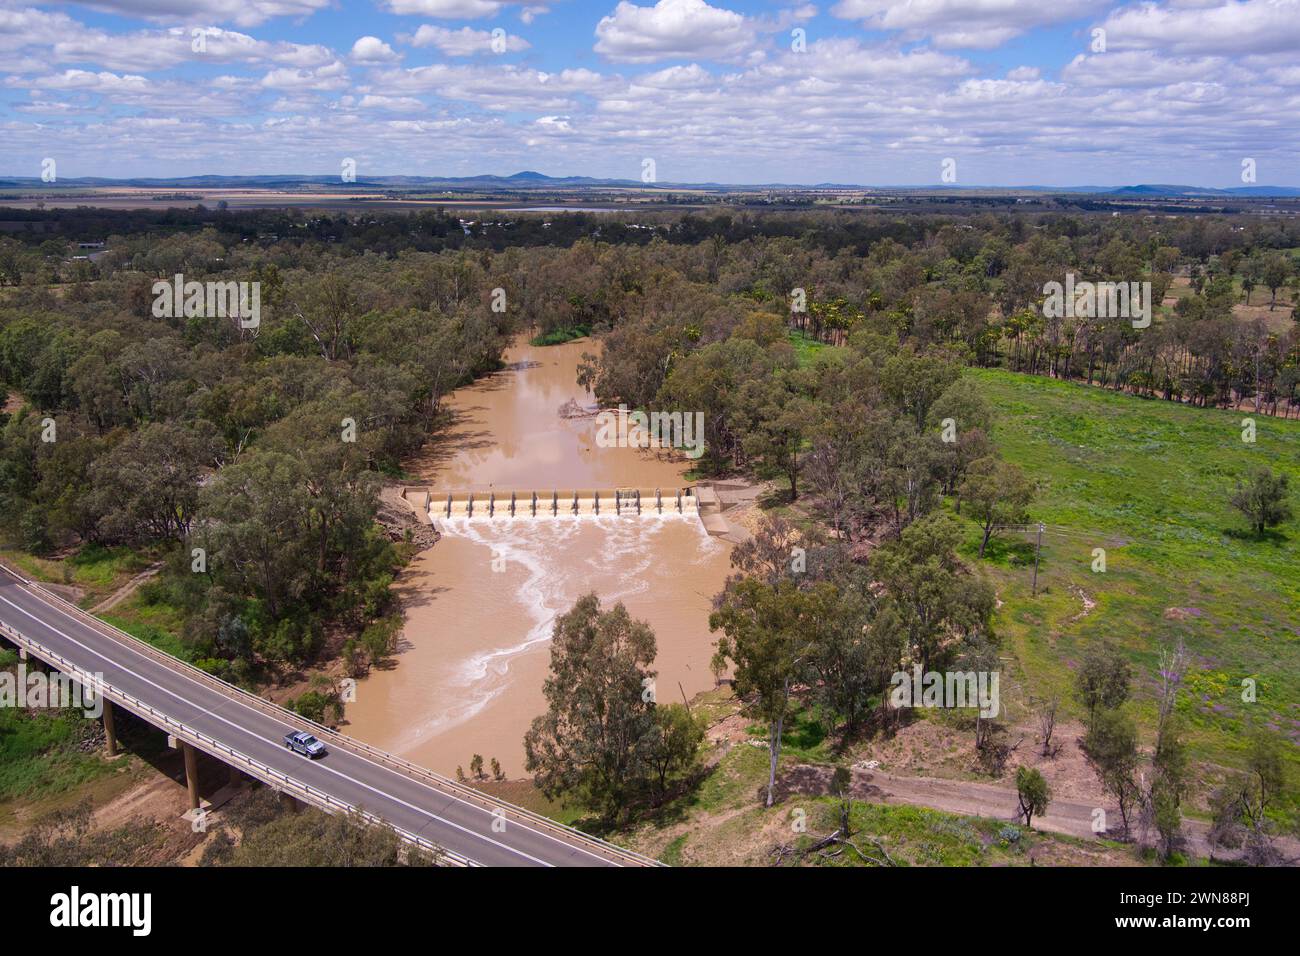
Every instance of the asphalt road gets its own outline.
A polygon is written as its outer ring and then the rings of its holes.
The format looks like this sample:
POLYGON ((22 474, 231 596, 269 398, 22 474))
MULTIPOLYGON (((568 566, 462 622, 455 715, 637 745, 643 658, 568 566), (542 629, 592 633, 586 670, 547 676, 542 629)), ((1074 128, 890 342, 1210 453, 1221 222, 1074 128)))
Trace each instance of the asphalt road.
POLYGON ((480 864, 491 866, 606 866, 617 865, 587 847, 569 844, 563 834, 542 831, 513 819, 506 821, 504 832, 494 832, 491 811, 338 746, 314 762, 286 749, 282 737, 296 728, 117 639, 108 628, 98 628, 43 598, 7 571, 0 568, 0 621, 88 671, 102 674, 104 683, 140 700, 186 726, 299 781, 480 864))

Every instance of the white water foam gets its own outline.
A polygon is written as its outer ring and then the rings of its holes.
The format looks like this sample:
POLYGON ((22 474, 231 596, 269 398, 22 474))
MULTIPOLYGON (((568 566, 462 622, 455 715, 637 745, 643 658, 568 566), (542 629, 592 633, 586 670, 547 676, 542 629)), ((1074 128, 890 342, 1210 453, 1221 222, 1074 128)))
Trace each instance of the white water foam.
POLYGON ((555 618, 568 610, 579 595, 590 589, 585 585, 591 574, 619 569, 620 587, 600 594, 605 606, 648 591, 654 583, 655 541, 669 525, 690 525, 699 531, 695 561, 705 561, 723 546, 708 535, 695 514, 585 515, 555 518, 437 518, 438 529, 445 535, 464 539, 489 551, 493 560, 504 560, 508 566, 522 566, 528 575, 514 596, 534 623, 517 643, 481 650, 453 664, 455 676, 439 695, 438 711, 406 732, 394 749, 405 750, 472 719, 510 687, 510 666, 514 659, 551 640, 555 618), (598 546, 579 562, 556 559, 580 536, 594 527, 601 531, 598 546))

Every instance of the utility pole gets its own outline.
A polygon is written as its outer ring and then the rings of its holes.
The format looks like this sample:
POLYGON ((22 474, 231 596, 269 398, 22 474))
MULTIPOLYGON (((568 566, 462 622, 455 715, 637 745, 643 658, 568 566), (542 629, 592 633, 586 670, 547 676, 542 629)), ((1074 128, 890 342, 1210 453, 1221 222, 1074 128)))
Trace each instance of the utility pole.
POLYGON ((1042 536, 1044 531, 1044 524, 1040 521, 1037 526, 1037 540, 1033 578, 1032 594, 1036 597, 1037 589, 1037 581, 1039 566, 1039 562, 1041 551, 1042 536))

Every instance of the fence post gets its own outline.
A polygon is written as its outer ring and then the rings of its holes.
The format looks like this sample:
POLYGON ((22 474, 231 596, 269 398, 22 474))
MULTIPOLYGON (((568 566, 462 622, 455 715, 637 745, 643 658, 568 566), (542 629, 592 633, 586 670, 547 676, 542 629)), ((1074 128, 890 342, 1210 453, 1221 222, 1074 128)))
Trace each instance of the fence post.
POLYGON ((1036 596, 1037 590, 1037 581, 1041 549, 1042 537, 1044 529, 1044 524, 1040 521, 1037 527, 1037 539, 1033 577, 1032 592, 1032 596, 1036 596))

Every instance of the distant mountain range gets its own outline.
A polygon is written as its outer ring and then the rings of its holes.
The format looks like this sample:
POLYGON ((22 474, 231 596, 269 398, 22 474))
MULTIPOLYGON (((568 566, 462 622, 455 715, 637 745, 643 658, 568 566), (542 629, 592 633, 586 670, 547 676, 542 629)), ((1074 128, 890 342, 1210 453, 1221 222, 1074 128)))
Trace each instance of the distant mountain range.
POLYGON ((1116 187, 1092 186, 1049 186, 1029 185, 1016 187, 945 184, 881 187, 842 183, 795 184, 779 183, 741 184, 714 183, 644 183, 638 180, 596 178, 584 176, 553 177, 534 171, 524 171, 508 176, 486 174, 462 177, 374 176, 343 184, 338 175, 308 175, 296 174, 239 176, 209 175, 182 177, 144 177, 120 179, 89 177, 62 179, 56 184, 43 183, 38 177, 0 177, 0 189, 62 189, 124 187, 179 190, 190 189, 301 189, 305 187, 327 187, 334 191, 447 189, 460 191, 485 189, 525 191, 610 188, 675 190, 686 189, 732 192, 751 192, 756 190, 811 191, 837 190, 888 193, 940 192, 1010 194, 1014 193, 1075 194, 1140 198, 1300 198, 1300 187, 1252 185, 1225 189, 1181 185, 1145 184, 1116 187))
POLYGON ((1110 194, 1162 197, 1270 197, 1280 198, 1300 196, 1300 188, 1281 186, 1247 186, 1224 189, 1158 184, 1130 186, 1109 190, 1110 194))

